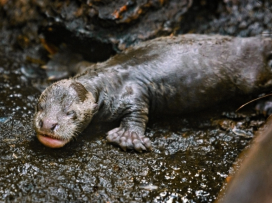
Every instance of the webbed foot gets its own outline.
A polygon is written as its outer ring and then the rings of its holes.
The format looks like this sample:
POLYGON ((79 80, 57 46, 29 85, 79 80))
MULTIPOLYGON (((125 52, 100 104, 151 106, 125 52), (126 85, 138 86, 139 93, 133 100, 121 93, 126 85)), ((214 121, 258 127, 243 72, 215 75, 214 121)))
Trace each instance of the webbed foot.
POLYGON ((150 151, 152 147, 151 142, 147 137, 138 134, 141 134, 132 130, 121 128, 123 127, 119 127, 112 130, 107 133, 107 140, 111 143, 117 144, 118 145, 125 151, 128 149, 133 149, 139 152, 146 151, 150 151))

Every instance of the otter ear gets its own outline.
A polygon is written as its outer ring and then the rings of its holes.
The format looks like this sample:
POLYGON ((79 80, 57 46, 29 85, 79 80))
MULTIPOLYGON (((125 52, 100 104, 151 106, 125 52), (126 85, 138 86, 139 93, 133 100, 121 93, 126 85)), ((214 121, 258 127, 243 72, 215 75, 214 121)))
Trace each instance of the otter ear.
POLYGON ((80 101, 83 102, 87 99, 87 96, 89 92, 86 89, 81 83, 77 82, 73 82, 69 87, 73 88, 75 91, 80 101))
POLYGON ((89 99, 87 99, 87 101, 86 99, 82 105, 81 105, 84 110, 85 114, 84 112, 85 116, 86 116, 90 119, 92 119, 93 116, 97 113, 99 108, 98 109, 98 104, 95 103, 89 99))

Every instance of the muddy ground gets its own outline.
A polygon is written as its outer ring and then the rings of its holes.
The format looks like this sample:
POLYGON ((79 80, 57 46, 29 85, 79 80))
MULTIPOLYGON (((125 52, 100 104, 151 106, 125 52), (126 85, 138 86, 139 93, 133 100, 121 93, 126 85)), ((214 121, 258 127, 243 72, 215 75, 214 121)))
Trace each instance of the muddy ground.
MULTIPOLYGON (((250 105, 238 113, 233 112, 244 102, 249 100, 253 97, 244 98, 213 107, 204 111, 176 117, 152 118, 147 129, 147 135, 153 143, 153 151, 148 153, 125 152, 115 146, 107 144, 105 138, 105 132, 116 124, 97 126, 91 126, 75 141, 60 149, 49 149, 40 144, 35 137, 35 133, 32 127, 32 118, 37 98, 41 92, 33 85, 44 81, 42 77, 31 79, 24 71, 29 65, 26 59, 29 54, 35 52, 15 42, 18 38, 14 39, 14 32, 18 32, 18 28, 2 26, 0 37, 0 202, 214 202, 221 188, 225 186, 224 182, 226 177, 233 172, 232 164, 243 149, 249 145, 254 133, 265 121, 265 117, 257 116, 253 110, 254 105, 250 105)), ((220 6, 213 12, 208 12, 210 8, 200 10, 196 7, 192 7, 184 17, 186 24, 177 32, 180 34, 189 32, 198 33, 215 33, 244 36, 249 36, 269 33, 272 28, 271 2, 267 1, 252 1, 239 5, 228 2, 220 6)))

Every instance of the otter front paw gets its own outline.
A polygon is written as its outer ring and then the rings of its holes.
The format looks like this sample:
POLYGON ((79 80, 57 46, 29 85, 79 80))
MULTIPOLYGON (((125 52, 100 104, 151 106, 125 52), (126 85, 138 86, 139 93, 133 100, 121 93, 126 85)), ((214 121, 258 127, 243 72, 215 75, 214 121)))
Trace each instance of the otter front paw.
POLYGON ((152 147, 151 142, 147 137, 140 135, 134 131, 132 130, 127 130, 123 128, 119 127, 112 130, 107 133, 107 137, 106 137, 109 142, 112 143, 119 145, 125 152, 127 148, 128 149, 134 149, 139 152, 150 150, 151 150, 152 147))
POLYGON ((258 112, 256 113, 264 114, 266 116, 270 116, 272 113, 272 98, 269 98, 269 100, 262 101, 258 102, 259 103, 255 106, 255 110, 258 112))

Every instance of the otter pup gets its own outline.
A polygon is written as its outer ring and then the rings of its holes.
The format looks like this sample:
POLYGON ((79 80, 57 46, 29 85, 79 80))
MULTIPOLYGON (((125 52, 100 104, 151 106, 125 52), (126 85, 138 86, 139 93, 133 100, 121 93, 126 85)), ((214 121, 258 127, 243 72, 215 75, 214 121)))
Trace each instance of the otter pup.
POLYGON ((132 47, 102 63, 98 63, 91 66, 84 72, 72 78, 59 81, 48 87, 40 96, 34 118, 34 125, 39 141, 48 147, 57 148, 63 146, 85 129, 91 121, 106 122, 111 122, 115 120, 120 120, 120 126, 107 133, 107 141, 117 144, 124 150, 131 149, 138 151, 151 150, 151 141, 144 135, 149 113, 166 114, 179 114, 199 110, 239 94, 251 94, 266 90, 272 86, 272 39, 260 37, 242 38, 216 35, 212 36, 191 34, 174 37, 164 37, 141 43, 136 46, 132 47))

